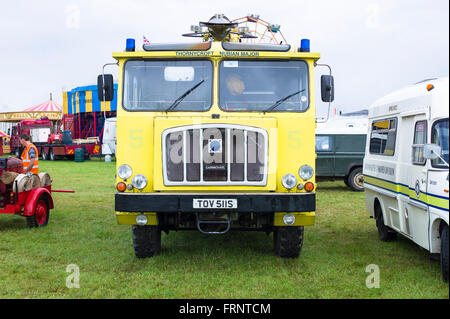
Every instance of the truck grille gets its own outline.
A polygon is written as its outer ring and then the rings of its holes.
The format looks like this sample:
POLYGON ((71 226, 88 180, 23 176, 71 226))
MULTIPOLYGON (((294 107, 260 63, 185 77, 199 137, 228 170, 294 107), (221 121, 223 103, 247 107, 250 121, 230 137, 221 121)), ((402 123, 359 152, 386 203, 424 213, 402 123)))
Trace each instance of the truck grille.
POLYGON ((268 158, 268 138, 267 131, 263 129, 245 126, 220 124, 197 125, 178 127, 165 130, 162 135, 163 173, 165 186, 186 185, 243 185, 264 186, 267 182, 268 158))

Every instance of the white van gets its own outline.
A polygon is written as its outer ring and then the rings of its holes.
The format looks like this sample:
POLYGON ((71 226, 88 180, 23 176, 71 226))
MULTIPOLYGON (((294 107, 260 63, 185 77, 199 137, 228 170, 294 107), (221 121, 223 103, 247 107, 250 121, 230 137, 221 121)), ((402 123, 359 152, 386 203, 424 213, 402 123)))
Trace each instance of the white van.
POLYGON ((434 254, 440 254, 443 279, 448 282, 449 260, 449 240, 448 236, 449 212, 449 83, 448 78, 428 80, 395 92, 375 102, 369 110, 369 128, 367 136, 366 149, 363 167, 366 207, 371 216, 375 219, 381 241, 391 241, 396 239, 398 232, 434 254))
POLYGON ((116 153, 116 117, 112 117, 110 118, 106 118, 105 120, 103 132, 102 143, 102 155, 115 155, 116 153))

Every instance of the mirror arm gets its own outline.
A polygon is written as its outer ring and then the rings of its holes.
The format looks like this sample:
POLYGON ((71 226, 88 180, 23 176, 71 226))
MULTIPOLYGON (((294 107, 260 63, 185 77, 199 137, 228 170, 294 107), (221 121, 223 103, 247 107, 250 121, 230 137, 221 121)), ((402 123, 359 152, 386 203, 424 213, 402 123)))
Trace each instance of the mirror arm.
MULTIPOLYGON (((105 95, 106 91, 105 87, 105 82, 104 77, 105 73, 104 71, 106 66, 110 66, 115 65, 119 66, 119 61, 112 63, 107 63, 103 65, 102 69, 102 73, 103 91, 103 99, 104 115, 105 121, 106 119, 106 104, 105 95)), ((113 89, 114 91, 114 86, 113 89)))
MULTIPOLYGON (((324 120, 317 120, 317 117, 316 119, 316 123, 323 123, 328 121, 330 112, 331 105, 331 101, 329 101, 328 104, 327 116, 326 117, 324 120)), ((323 67, 327 67, 329 70, 329 75, 332 76, 332 71, 331 67, 327 64, 319 64, 315 62, 314 63, 315 68, 316 66, 323 67)), ((333 87, 330 87, 330 91, 332 88, 333 87)))

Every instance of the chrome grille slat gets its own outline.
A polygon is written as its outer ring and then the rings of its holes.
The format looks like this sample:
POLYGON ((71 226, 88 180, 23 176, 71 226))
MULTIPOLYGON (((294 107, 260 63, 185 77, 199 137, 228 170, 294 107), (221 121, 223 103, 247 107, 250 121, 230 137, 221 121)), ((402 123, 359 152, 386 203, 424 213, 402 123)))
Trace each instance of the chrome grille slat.
POLYGON ((247 166, 248 160, 248 153, 247 155, 248 147, 248 137, 247 130, 244 130, 244 182, 247 182, 248 164, 247 166))
POLYGON ((227 145, 227 181, 231 181, 231 146, 232 142, 230 138, 231 136, 231 130, 232 129, 228 128, 226 130, 227 139, 226 137, 227 145))
POLYGON ((199 150, 200 154, 200 182, 203 182, 203 168, 204 170, 203 163, 204 163, 203 158, 203 130, 200 126, 199 130, 200 134, 199 135, 199 142, 200 146, 199 150))
POLYGON ((183 133, 183 182, 186 182, 187 180, 187 149, 186 144, 187 134, 187 130, 184 130, 183 133))
POLYGON ((199 124, 173 128, 165 130, 162 135, 163 172, 164 186, 196 186, 209 185, 213 186, 230 185, 265 186, 267 182, 268 162, 268 135, 266 130, 249 126, 226 124, 199 124), (175 159, 169 158, 171 153, 178 154, 181 147, 181 155, 175 159), (169 167, 178 167, 178 173, 168 172, 169 167), (252 138, 251 149, 249 149, 249 134, 252 138), (221 147, 216 150, 212 147, 213 143, 221 147), (198 150, 194 146, 197 142, 199 146, 198 150), (176 179, 169 177, 174 175, 176 179), (181 178, 181 167, 183 176, 181 178))

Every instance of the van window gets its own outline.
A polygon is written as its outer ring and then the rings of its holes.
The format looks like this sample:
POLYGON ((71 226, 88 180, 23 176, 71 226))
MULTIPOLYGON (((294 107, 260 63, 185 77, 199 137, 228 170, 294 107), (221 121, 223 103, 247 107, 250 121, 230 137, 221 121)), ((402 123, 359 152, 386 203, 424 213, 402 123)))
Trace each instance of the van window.
POLYGON ((377 154, 382 155, 393 156, 395 151, 396 135, 397 125, 397 119, 387 119, 375 121, 372 123, 369 150, 370 154, 377 154))
POLYGON ((316 136, 316 151, 331 151, 332 149, 332 145, 331 136, 316 136))
POLYGON ((427 121, 418 121, 415 126, 413 146, 412 147, 412 163, 418 165, 424 165, 426 161, 424 157, 423 156, 423 152, 424 144, 426 144, 427 138, 427 121))
MULTIPOLYGON (((433 124, 431 136, 431 143, 441 146, 442 150, 441 156, 448 164, 449 160, 449 118, 437 121, 433 124)), ((432 161, 432 166, 438 168, 448 168, 439 158, 432 161)))

